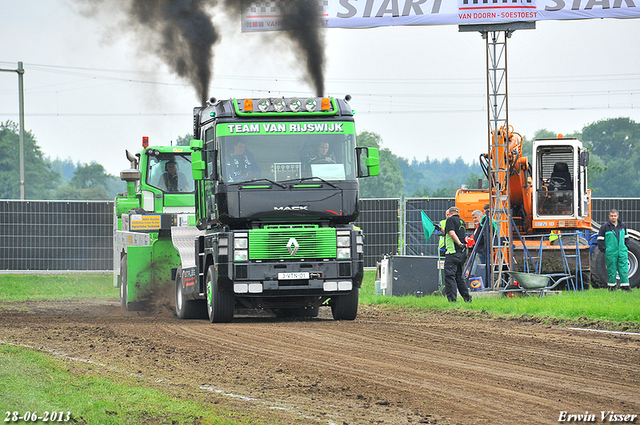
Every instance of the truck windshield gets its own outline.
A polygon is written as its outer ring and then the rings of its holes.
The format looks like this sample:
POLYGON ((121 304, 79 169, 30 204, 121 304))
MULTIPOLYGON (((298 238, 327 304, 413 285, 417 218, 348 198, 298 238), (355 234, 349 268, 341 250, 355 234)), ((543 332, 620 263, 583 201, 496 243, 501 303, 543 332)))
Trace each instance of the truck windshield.
POLYGON ((217 128, 221 176, 221 180, 226 183, 239 182, 255 179, 267 179, 275 181, 282 181, 316 177, 326 180, 355 180, 355 136, 352 123, 318 123, 314 124, 304 123, 261 123, 239 125, 219 124, 217 128))
POLYGON ((194 191, 194 182, 191 170, 190 154, 164 154, 162 153, 157 156, 149 156, 148 161, 147 179, 146 183, 151 186, 161 190, 167 193, 186 193, 194 191))

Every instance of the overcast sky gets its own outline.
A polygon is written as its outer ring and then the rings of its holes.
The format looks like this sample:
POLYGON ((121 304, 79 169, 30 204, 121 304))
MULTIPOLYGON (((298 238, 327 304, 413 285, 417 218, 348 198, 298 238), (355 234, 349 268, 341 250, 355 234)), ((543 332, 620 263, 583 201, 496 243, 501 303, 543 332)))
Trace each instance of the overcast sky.
MULTIPOLYGON (((198 105, 198 97, 189 83, 171 74, 162 62, 141 50, 133 34, 104 19, 83 16, 77 3, 70 0, 0 0, 0 69, 16 69, 18 60, 25 63, 25 128, 33 132, 45 156, 85 163, 100 162, 113 176, 129 166, 123 151, 139 149, 142 136, 149 136, 152 144, 165 144, 192 131, 192 108, 198 105)), ((351 93, 357 130, 381 134, 384 147, 409 160, 459 158, 471 163, 487 148, 487 134, 485 42, 478 33, 458 33, 458 26, 435 26, 324 30, 327 59, 325 77, 326 94, 340 97, 351 93)), ((517 31, 508 41, 508 58, 510 105, 509 122, 523 135, 530 138, 541 127, 555 132, 570 133, 598 120, 623 116, 640 122, 640 20, 537 21, 537 29, 517 31)), ((313 95, 314 89, 305 81, 304 68, 288 43, 272 34, 241 33, 239 17, 229 17, 219 13, 213 18, 223 37, 214 49, 214 70, 209 95, 219 98, 276 95, 313 95)), ((0 72, 0 121, 18 121, 17 73, 0 72)))

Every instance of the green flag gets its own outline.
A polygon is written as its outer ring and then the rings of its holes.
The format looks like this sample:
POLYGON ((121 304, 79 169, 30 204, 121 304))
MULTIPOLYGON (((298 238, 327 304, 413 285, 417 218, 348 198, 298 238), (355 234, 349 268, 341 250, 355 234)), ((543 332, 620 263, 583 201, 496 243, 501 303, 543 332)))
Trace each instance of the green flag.
POLYGON ((424 234, 425 236, 425 240, 428 241, 430 237, 433 233, 435 229, 435 227, 433 223, 424 211, 421 211, 422 222, 424 234))

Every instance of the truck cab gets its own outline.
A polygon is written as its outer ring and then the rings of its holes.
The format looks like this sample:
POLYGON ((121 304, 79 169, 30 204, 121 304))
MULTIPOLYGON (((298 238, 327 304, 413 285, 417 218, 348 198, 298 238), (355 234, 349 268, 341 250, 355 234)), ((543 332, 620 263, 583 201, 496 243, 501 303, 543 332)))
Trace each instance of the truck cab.
POLYGON ((127 182, 127 193, 116 196, 114 204, 114 285, 120 287, 121 306, 127 310, 137 310, 146 308, 164 289, 172 286, 173 281, 170 276, 170 270, 179 266, 179 256, 171 242, 171 227, 195 226, 195 184, 191 167, 191 148, 187 146, 148 146, 148 139, 143 138, 143 149, 136 154, 126 151, 126 156, 131 168, 121 171, 121 179, 127 182))
POLYGON ((589 159, 589 154, 578 139, 572 138, 544 139, 535 140, 533 144, 532 167, 532 180, 534 185, 533 208, 533 228, 537 230, 545 230, 565 227, 573 229, 591 229, 591 219, 590 204, 591 194, 587 186, 587 170, 589 159))

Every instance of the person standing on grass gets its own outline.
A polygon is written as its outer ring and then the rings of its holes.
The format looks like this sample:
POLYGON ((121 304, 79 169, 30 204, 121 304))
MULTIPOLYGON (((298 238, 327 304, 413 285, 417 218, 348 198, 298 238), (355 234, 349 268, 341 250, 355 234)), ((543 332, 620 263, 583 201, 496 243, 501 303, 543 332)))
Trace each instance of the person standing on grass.
POLYGON ((605 256, 606 266, 608 278, 608 286, 609 290, 615 290, 617 286, 616 275, 618 274, 620 278, 620 289, 624 291, 630 291, 629 276, 628 253, 628 243, 630 237, 626 226, 623 222, 619 220, 619 212, 615 209, 611 209, 609 213, 609 221, 600 228, 597 240, 597 245, 600 250, 605 256))
POLYGON ((445 288, 447 299, 451 302, 457 301, 457 294, 459 291, 465 302, 471 302, 472 298, 468 288, 463 278, 463 269, 466 258, 466 227, 465 223, 459 216, 459 209, 456 207, 451 207, 448 211, 450 215, 445 224, 445 244, 446 250, 444 268, 445 288))

